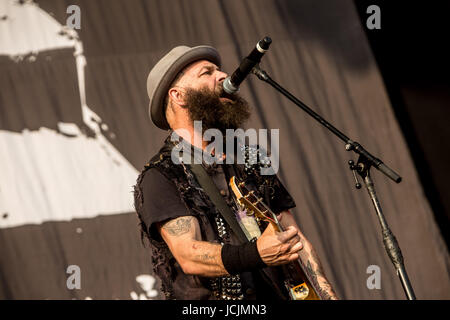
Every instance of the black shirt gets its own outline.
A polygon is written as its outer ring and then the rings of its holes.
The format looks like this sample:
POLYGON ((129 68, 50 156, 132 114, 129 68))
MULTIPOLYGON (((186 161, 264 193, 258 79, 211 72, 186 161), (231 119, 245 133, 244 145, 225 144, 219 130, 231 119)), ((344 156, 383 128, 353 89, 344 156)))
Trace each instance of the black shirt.
MULTIPOLYGON (((156 223, 162 222, 182 216, 194 215, 182 199, 174 182, 168 179, 158 169, 150 169, 145 172, 141 184, 143 195, 143 206, 142 219, 147 227, 150 237, 156 241, 164 243, 159 233, 156 228, 156 223)), ((245 272, 240 274, 244 297, 246 299, 280 299, 280 292, 275 293, 272 286, 263 279, 266 275, 262 275, 256 271, 254 272, 245 272)), ((206 170, 214 182, 220 193, 236 214, 236 210, 234 203, 234 196, 228 184, 231 177, 235 174, 233 165, 217 164, 209 165, 203 164, 206 170)), ((295 203, 292 198, 278 179, 276 175, 272 175, 269 179, 273 188, 271 188, 271 200, 267 203, 273 212, 277 214, 285 210, 295 207, 295 203)), ((185 292, 191 284, 198 285, 198 280, 196 276, 185 275, 177 265, 177 276, 173 285, 183 292, 181 298, 188 296, 185 292)), ((240 243, 235 236, 231 231, 230 235, 232 243, 240 243)), ((275 268, 268 268, 272 274, 271 279, 276 272, 275 268)), ((280 282, 278 287, 283 287, 280 282)), ((182 143, 188 143, 183 140, 182 143)))

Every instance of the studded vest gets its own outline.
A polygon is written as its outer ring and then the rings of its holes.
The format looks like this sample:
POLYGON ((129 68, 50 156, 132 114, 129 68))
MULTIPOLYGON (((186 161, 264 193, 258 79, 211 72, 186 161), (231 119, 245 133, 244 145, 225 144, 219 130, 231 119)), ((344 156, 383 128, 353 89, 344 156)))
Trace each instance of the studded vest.
MULTIPOLYGON (((141 185, 145 172, 150 169, 157 170, 174 184, 183 202, 189 210, 191 214, 197 218, 200 228, 203 241, 225 244, 225 243, 238 244, 237 239, 205 192, 200 186, 187 166, 183 164, 173 164, 171 157, 171 150, 178 143, 171 141, 169 136, 160 150, 144 167, 137 180, 134 190, 134 203, 140 222, 142 240, 148 238, 152 254, 153 273, 161 278, 161 290, 167 299, 206 299, 239 300, 243 299, 242 284, 240 275, 235 275, 213 278, 205 278, 192 275, 185 275, 164 241, 151 236, 149 229, 142 217, 144 196, 141 185), (187 287, 192 288, 186 291, 187 287)), ((238 179, 254 184, 269 205, 277 180, 267 176, 262 176, 258 174, 261 165, 268 165, 262 161, 256 163, 247 161, 245 165, 229 165, 238 179)), ((273 279, 273 272, 265 272, 265 277, 271 282, 279 282, 273 279)), ((274 289, 279 295, 284 297, 283 289, 274 283, 274 289)), ((245 147, 247 157, 255 152, 249 152, 249 147, 245 147)), ((239 209, 228 199, 228 203, 235 210, 239 209)), ((207 171, 212 169, 206 167, 207 171)))

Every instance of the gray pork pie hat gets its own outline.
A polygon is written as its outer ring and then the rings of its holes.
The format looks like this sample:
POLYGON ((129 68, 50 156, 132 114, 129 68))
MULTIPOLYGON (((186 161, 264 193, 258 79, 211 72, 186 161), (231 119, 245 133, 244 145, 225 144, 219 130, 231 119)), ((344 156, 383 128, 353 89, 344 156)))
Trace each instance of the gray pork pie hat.
POLYGON ((221 68, 221 59, 217 50, 210 46, 203 45, 194 47, 182 46, 178 46, 174 48, 161 59, 157 63, 150 72, 147 79, 147 90, 150 101, 149 104, 149 115, 154 124, 161 129, 166 130, 170 128, 165 116, 164 101, 173 81, 181 70, 191 63, 200 60, 209 60, 221 68))

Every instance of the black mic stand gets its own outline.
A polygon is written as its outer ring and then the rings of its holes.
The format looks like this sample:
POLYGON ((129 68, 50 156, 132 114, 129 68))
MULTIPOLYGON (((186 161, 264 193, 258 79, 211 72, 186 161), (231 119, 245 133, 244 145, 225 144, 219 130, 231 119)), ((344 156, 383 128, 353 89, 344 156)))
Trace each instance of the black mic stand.
POLYGON ((356 174, 357 173, 361 176, 365 184, 374 207, 381 226, 384 246, 388 255, 392 262, 400 279, 401 283, 406 295, 409 300, 415 300, 416 298, 405 268, 401 251, 397 241, 390 229, 384 216, 376 194, 374 184, 370 176, 370 168, 374 167, 383 173, 388 177, 397 183, 401 183, 401 177, 391 169, 384 164, 381 160, 373 156, 358 143, 350 139, 344 134, 290 93, 273 80, 264 70, 260 69, 258 64, 252 69, 252 73, 256 75, 259 79, 269 84, 328 129, 346 143, 345 147, 347 151, 353 151, 359 155, 357 164, 355 165, 353 159, 348 162, 356 182, 356 188, 360 189, 361 185, 358 181, 356 174))

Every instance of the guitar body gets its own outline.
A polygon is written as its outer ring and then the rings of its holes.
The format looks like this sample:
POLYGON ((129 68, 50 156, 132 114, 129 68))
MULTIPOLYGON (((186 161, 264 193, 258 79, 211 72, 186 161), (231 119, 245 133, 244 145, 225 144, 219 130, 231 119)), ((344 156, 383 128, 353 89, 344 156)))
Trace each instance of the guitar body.
MULTIPOLYGON (((274 226, 275 230, 280 231, 278 232, 284 231, 275 214, 270 210, 268 206, 263 203, 261 198, 259 198, 251 191, 246 188, 244 182, 240 182, 238 183, 236 178, 232 177, 230 180, 230 186, 237 200, 242 207, 246 209, 247 215, 251 215, 255 217, 257 221, 267 221, 274 226)), ((305 271, 300 259, 298 260, 281 266, 286 277, 285 286, 292 300, 320 300, 317 288, 314 288, 305 271)))
POLYGON ((287 289, 292 300, 320 300, 320 299, 304 272, 302 267, 299 261, 295 261, 282 266, 284 273, 287 277, 285 284, 286 289, 287 289))

